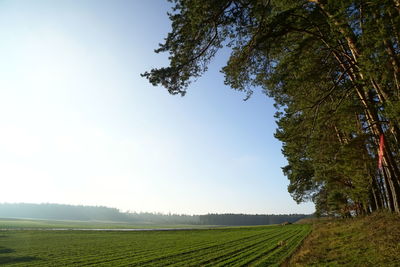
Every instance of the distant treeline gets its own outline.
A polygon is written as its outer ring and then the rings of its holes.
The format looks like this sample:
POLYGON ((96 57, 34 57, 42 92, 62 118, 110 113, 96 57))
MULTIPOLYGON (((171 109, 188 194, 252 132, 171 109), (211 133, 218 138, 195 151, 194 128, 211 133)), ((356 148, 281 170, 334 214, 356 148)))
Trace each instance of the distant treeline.
POLYGON ((308 216, 303 214, 279 215, 257 215, 235 214, 218 214, 196 215, 165 214, 159 213, 152 213, 120 212, 118 209, 101 206, 81 206, 58 204, 39 204, 17 203, 0 203, 0 218, 27 218, 34 219, 57 220, 99 221, 119 222, 141 224, 171 224, 212 225, 257 225, 278 224, 284 222, 294 222, 308 216))
POLYGON ((38 219, 61 220, 76 220, 87 221, 91 220, 108 221, 126 221, 126 215, 115 208, 111 208, 99 206, 89 206, 54 204, 39 204, 17 203, 2 203, 0 206, 0 217, 5 218, 27 218, 38 219))
POLYGON ((58 220, 98 221, 121 222, 143 224, 199 224, 199 220, 198 216, 186 215, 151 213, 122 212, 115 208, 111 208, 102 206, 88 206, 76 205, 54 204, 45 203, 41 204, 15 203, 0 203, 0 218, 26 218, 35 219, 58 220))
POLYGON ((276 224, 280 224, 286 222, 292 223, 304 218, 311 216, 309 215, 300 214, 278 215, 259 215, 237 214, 209 214, 205 215, 200 215, 200 223, 208 225, 261 225, 276 224))

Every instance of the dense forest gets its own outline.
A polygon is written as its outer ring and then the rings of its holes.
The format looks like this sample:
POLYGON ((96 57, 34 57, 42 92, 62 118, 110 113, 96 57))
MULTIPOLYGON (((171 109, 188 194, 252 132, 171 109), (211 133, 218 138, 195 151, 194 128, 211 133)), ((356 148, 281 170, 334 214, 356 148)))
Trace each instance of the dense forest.
POLYGON ((118 209, 101 206, 89 206, 75 205, 53 204, 48 203, 40 204, 17 203, 0 203, 0 218, 25 218, 34 219, 57 220, 97 221, 120 222, 138 224, 199 224, 199 216, 191 215, 164 214, 158 213, 142 212, 138 213, 134 212, 122 212, 118 209))
POLYGON ((282 170, 290 181, 288 191, 296 202, 314 201, 318 215, 352 216, 380 210, 400 211, 400 0, 394 0, 235 0, 172 0, 173 7, 169 15, 173 28, 155 53, 169 52, 169 66, 153 69, 141 74, 154 85, 162 85, 172 94, 185 95, 189 84, 205 72, 209 63, 220 49, 230 49, 231 53, 226 65, 222 70, 226 84, 239 91, 245 92, 245 100, 251 96, 254 89, 259 88, 275 100, 277 127, 275 135, 283 144, 283 153, 288 163, 282 170))
POLYGON ((196 215, 172 214, 168 214, 144 212, 122 212, 115 208, 111 208, 102 206, 87 206, 77 205, 51 204, 47 203, 43 204, 15 203, 0 203, 0 218, 14 218, 29 219, 52 220, 98 221, 105 222, 121 222, 131 224, 148 224, 171 225, 181 224, 194 225, 258 225, 279 224, 285 222, 294 222, 300 219, 311 216, 302 214, 284 215, 258 215, 236 214, 218 214, 196 215))
POLYGON ((236 214, 209 214, 205 215, 200 215, 199 218, 201 224, 208 225, 238 225, 242 226, 249 225, 268 225, 273 224, 292 223, 304 218, 310 217, 310 215, 299 214, 277 215, 258 215, 236 214))
POLYGON ((24 218, 37 219, 60 220, 79 220, 86 221, 90 220, 109 221, 123 221, 127 219, 123 213, 120 213, 118 209, 98 206, 99 207, 91 206, 80 206, 56 204, 51 204, 47 203, 43 204, 17 203, 0 203, 0 218, 24 218))

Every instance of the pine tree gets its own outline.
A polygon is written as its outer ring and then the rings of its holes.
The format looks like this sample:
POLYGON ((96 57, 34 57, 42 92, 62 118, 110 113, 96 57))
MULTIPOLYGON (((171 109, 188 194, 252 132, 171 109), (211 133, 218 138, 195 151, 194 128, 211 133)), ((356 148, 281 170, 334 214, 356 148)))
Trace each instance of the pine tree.
POLYGON ((174 7, 169 16, 172 23, 172 30, 156 52, 169 52, 170 66, 151 70, 142 74, 154 85, 162 85, 172 94, 185 94, 190 83, 205 72, 208 64, 219 50, 224 46, 231 49, 231 56, 222 71, 225 76, 225 83, 236 90, 243 91, 250 97, 254 88, 259 87, 276 101, 278 126, 276 137, 283 142, 283 152, 289 164, 282 169, 290 181, 288 190, 297 202, 312 200, 316 203, 317 213, 344 216, 366 213, 379 209, 386 209, 400 213, 400 63, 399 52, 400 4, 398 0, 345 0, 341 1, 327 0, 231 0, 173 0, 174 7), (377 169, 378 153, 381 140, 383 140, 382 169, 377 169))

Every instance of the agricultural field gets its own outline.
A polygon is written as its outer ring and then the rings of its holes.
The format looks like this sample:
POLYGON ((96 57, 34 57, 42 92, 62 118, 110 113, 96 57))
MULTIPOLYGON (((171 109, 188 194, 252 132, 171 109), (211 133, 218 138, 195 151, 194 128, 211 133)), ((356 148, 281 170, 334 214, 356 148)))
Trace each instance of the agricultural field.
POLYGON ((109 221, 111 222, 99 221, 79 221, 67 220, 69 221, 62 220, 58 220, 20 219, 16 219, 0 218, 0 230, 9 230, 13 229, 24 230, 51 229, 173 229, 180 228, 178 229, 187 228, 191 229, 194 228, 208 228, 216 226, 205 225, 201 225, 175 224, 171 225, 165 224, 157 224, 149 223, 145 224, 143 223, 139 224, 119 222, 109 221))
POLYGON ((283 262, 296 248, 312 229, 309 225, 289 225, 283 226, 276 225, 272 226, 238 227, 207 229, 198 229, 163 231, 135 231, 51 230, 0 230, 0 265, 5 266, 83 266, 87 265, 100 266, 186 266, 259 265, 276 266, 283 262))

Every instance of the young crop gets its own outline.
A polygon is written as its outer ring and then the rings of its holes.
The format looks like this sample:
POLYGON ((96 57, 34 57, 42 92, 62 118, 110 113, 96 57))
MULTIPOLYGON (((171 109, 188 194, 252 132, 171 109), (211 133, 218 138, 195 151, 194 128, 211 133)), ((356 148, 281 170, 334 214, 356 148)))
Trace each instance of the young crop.
POLYGON ((38 230, 9 230, 0 232, 0 264, 6 266, 81 266, 85 265, 102 266, 212 266, 232 265, 237 266, 250 264, 275 265, 280 263, 293 252, 310 230, 309 225, 291 225, 283 226, 236 227, 213 229, 166 231, 121 232, 111 231, 60 231, 38 230))

